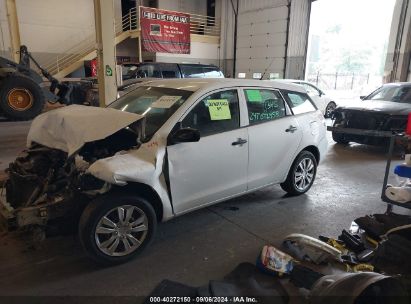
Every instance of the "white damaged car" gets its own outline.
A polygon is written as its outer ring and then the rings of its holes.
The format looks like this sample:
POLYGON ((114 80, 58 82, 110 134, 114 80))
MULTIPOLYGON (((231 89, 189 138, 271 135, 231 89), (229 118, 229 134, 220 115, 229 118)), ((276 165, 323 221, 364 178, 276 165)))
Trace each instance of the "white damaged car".
POLYGON ((322 113, 318 110, 303 88, 297 85, 268 81, 218 79, 159 80, 137 88, 114 102, 107 109, 72 105, 40 115, 33 122, 28 135, 27 148, 8 168, 9 178, 3 186, 0 213, 10 229, 28 227, 44 230, 57 223, 78 223, 79 236, 85 251, 98 261, 108 264, 122 263, 134 257, 146 247, 154 237, 157 223, 167 219, 277 183, 290 195, 299 195, 309 190, 315 179, 318 164, 325 154, 327 146, 325 122, 322 113))

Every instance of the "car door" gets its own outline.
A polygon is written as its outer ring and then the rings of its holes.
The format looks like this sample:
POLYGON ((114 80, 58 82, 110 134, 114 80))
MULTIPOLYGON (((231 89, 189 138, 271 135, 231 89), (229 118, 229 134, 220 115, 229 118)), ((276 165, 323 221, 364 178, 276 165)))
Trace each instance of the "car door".
POLYGON ((240 107, 237 89, 229 89, 212 93, 200 99, 181 120, 180 127, 185 128, 189 127, 199 130, 201 136, 199 142, 181 143, 167 146, 171 195, 175 214, 182 213, 199 207, 246 191, 247 185, 248 139, 247 128, 240 128, 240 107))
POLYGON ((249 122, 248 130, 249 142, 248 188, 249 189, 257 188, 268 184, 282 182, 285 178, 289 168, 296 155, 302 135, 302 131, 298 122, 292 114, 281 94, 278 90, 262 88, 244 88, 243 93, 247 106, 249 122))

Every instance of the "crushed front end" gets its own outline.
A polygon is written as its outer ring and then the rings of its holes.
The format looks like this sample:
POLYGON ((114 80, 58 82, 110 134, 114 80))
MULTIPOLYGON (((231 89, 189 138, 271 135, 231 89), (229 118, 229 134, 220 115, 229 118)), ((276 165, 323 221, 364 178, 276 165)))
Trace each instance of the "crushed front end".
POLYGON ((41 227, 44 231, 47 227, 74 224, 73 229, 88 202, 95 197, 110 190, 112 185, 93 176, 86 171, 95 161, 112 156, 120 151, 138 148, 138 141, 135 133, 126 128, 119 131, 103 139, 87 143, 76 153, 70 156, 61 150, 48 147, 38 144, 34 144, 20 155, 15 161, 10 164, 7 170, 8 178, 0 187, 0 219, 1 225, 6 227, 8 231, 26 227, 41 227))
POLYGON ((334 122, 333 126, 327 129, 332 131, 334 140, 338 142, 354 142, 362 144, 375 145, 381 146, 388 144, 388 139, 385 137, 377 136, 373 136, 371 131, 366 134, 361 134, 361 132, 349 132, 348 130, 351 129, 373 131, 403 132, 406 128, 407 122, 407 116, 401 115, 394 115, 373 111, 355 110, 342 108, 338 108, 334 111, 333 116, 334 122), (342 132, 344 128, 348 132, 342 132))

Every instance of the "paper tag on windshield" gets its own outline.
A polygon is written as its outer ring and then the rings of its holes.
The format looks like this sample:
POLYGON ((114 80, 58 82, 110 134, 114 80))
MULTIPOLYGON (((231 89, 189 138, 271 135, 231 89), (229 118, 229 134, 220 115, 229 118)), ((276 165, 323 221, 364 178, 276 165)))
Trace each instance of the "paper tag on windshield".
POLYGON ((176 102, 182 98, 182 96, 163 96, 161 97, 151 104, 151 107, 156 108, 169 108, 173 106, 176 102))

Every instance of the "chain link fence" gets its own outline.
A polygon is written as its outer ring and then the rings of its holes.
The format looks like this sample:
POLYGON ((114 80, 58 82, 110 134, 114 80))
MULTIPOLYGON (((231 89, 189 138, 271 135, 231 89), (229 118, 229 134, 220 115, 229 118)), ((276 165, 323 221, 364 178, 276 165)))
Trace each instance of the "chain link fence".
POLYGON ((382 84, 382 76, 376 76, 368 74, 342 73, 320 73, 307 75, 307 81, 312 83, 325 90, 354 90, 358 89, 372 85, 378 85, 382 84))

